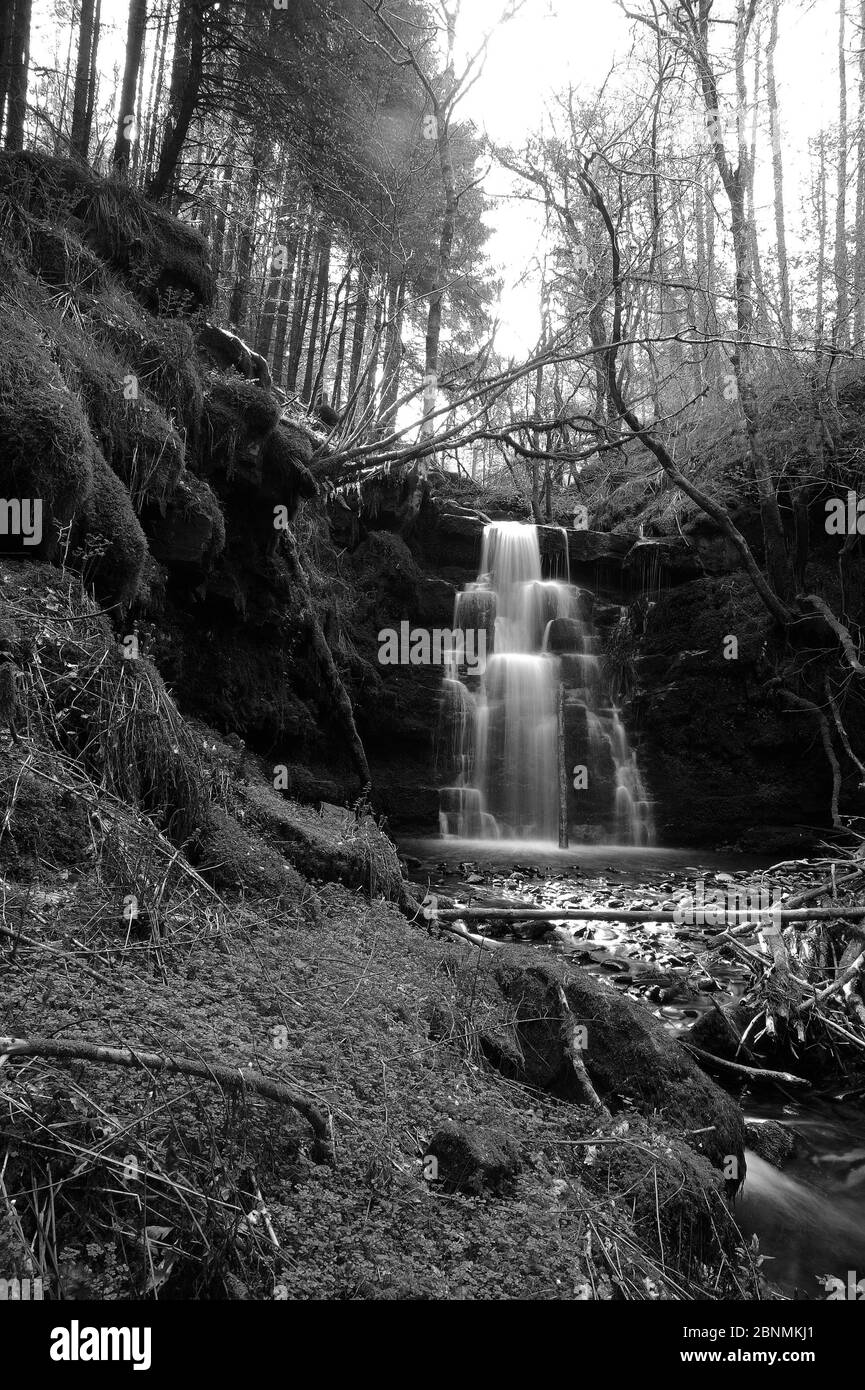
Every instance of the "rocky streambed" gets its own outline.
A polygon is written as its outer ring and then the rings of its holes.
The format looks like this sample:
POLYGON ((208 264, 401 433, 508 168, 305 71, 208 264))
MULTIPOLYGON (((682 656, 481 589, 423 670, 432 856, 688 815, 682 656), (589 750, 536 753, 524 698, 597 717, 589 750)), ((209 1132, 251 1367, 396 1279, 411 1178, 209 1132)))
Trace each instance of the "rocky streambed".
MULTIPOLYGON (((827 871, 804 860, 777 865, 753 856, 694 855, 694 851, 630 849, 594 845, 566 852, 539 846, 427 840, 402 845, 412 877, 443 902, 490 909, 489 926, 470 924, 506 945, 529 942, 539 954, 558 957, 647 1009, 670 1034, 714 1052, 725 1018, 744 1010, 756 974, 742 949, 759 957, 770 950, 758 927, 737 934, 738 950, 727 939, 728 924, 714 908, 719 904, 784 902, 822 883, 827 871), (515 908, 586 909, 586 919, 496 923, 494 911, 515 908), (677 909, 680 921, 611 921, 591 917, 592 910, 677 909)), ((734 1201, 734 1211, 770 1295, 796 1299, 849 1298, 865 1268, 865 1079, 838 1058, 835 1070, 822 1059, 816 1069, 802 1047, 803 1086, 769 1081, 709 1064, 708 1068, 741 1108, 746 1124, 746 1178, 734 1201)))

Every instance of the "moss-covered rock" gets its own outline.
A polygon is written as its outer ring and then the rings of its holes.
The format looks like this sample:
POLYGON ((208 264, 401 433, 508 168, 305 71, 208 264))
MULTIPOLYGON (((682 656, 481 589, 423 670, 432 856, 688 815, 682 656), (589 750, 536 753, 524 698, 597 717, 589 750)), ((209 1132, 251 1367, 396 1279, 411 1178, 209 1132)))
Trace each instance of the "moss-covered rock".
POLYGON ((448 1121, 434 1133, 427 1146, 427 1155, 435 1158, 437 1163, 437 1178, 448 1191, 480 1194, 484 1189, 500 1190, 507 1181, 514 1176, 521 1166, 521 1154, 511 1134, 493 1128, 448 1121))
POLYGON ((31 558, 52 558, 57 551, 60 529, 68 524, 89 496, 93 485, 95 450, 86 416, 79 399, 69 390, 39 325, 14 304, 3 305, 4 330, 0 338, 0 456, 3 460, 3 496, 42 501, 42 539, 30 552, 31 558))
POLYGON ((136 594, 147 551, 147 543, 127 490, 98 451, 94 454, 93 487, 83 511, 81 534, 86 559, 85 568, 103 602, 119 603, 121 611, 129 607, 136 594))
POLYGON ((215 807, 211 810, 196 856, 200 871, 221 891, 241 892, 280 903, 285 901, 295 905, 311 896, 305 879, 268 844, 251 833, 238 820, 222 809, 215 807))
POLYGON ((496 965, 497 984, 514 1009, 512 1030, 502 1039, 490 1034, 482 1040, 487 1056, 505 1072, 530 1085, 568 1096, 580 1093, 564 1044, 558 988, 563 987, 574 1022, 585 1029, 584 1063, 596 1091, 613 1109, 629 1102, 646 1115, 660 1114, 666 1123, 687 1132, 689 1144, 721 1169, 730 1157, 737 1159, 739 1173, 744 1174, 744 1125, 740 1109, 704 1072, 648 1011, 584 971, 549 962, 528 966, 507 959, 496 965))

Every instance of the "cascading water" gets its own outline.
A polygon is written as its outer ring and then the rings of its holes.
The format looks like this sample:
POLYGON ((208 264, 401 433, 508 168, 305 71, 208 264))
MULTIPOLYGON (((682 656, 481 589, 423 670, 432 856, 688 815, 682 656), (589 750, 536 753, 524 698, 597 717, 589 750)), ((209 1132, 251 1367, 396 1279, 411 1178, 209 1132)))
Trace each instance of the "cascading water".
POLYGON ((506 838, 556 841, 559 809, 558 701, 560 684, 564 685, 565 735, 568 769, 586 767, 585 787, 571 795, 580 799, 574 819, 579 839, 602 837, 620 844, 650 845, 653 839, 650 804, 618 710, 611 704, 602 671, 592 617, 594 595, 569 583, 566 533, 562 532, 565 579, 543 580, 537 527, 517 522, 494 522, 485 528, 479 578, 456 596, 453 628, 485 633, 487 663, 472 675, 453 658, 446 668, 439 732, 439 755, 453 779, 440 793, 441 834, 471 839, 506 838))

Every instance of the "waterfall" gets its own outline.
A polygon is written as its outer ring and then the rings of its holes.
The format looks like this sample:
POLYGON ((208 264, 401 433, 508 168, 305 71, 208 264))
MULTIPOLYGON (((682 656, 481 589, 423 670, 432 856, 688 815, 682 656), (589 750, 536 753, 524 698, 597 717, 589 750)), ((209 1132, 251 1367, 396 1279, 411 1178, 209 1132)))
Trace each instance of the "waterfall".
POLYGON ((537 527, 519 522, 494 522, 485 527, 479 576, 455 597, 454 629, 484 631, 488 656, 484 670, 472 675, 452 661, 446 668, 438 736, 438 755, 453 780, 440 793, 440 833, 470 839, 515 838, 554 842, 557 834, 559 789, 558 744, 558 695, 560 683, 565 689, 565 745, 568 768, 586 767, 586 786, 569 794, 569 815, 581 839, 601 837, 619 844, 651 844, 653 837, 650 803, 619 712, 611 700, 603 672, 592 615, 595 595, 569 583, 567 534, 562 530, 565 579, 543 579, 537 527))

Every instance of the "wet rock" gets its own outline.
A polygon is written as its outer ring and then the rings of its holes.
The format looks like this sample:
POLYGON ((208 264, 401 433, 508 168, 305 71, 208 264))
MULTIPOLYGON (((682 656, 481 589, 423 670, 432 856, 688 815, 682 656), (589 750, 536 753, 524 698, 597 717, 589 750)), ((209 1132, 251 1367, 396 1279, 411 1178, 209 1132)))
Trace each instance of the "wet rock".
POLYGON ((627 1099, 648 1116, 658 1113, 685 1133, 688 1143, 706 1156, 718 1168, 731 1153, 742 1159, 744 1150, 744 1122, 739 1108, 644 1007, 581 969, 569 968, 556 960, 528 966, 507 959, 494 967, 498 986, 515 1010, 512 1029, 505 1033, 481 1036, 486 1057, 507 1075, 526 1084, 571 1099, 576 1093, 573 1070, 564 1049, 557 989, 561 983, 575 1021, 586 1028, 586 1046, 582 1057, 596 1091, 612 1109, 627 1099), (520 1061, 514 1063, 515 1045, 520 1061))
POLYGON ((746 1122, 746 1138, 748 1146, 760 1157, 777 1168, 781 1168, 786 1160, 792 1156, 796 1148, 796 1137, 790 1129, 776 1121, 770 1120, 752 1120, 746 1122))
POLYGON ((427 1152, 438 1160, 438 1179, 447 1190, 478 1194, 486 1189, 499 1190, 521 1167, 521 1158, 518 1146, 510 1136, 500 1130, 463 1123, 449 1122, 439 1128, 431 1138, 427 1152))

